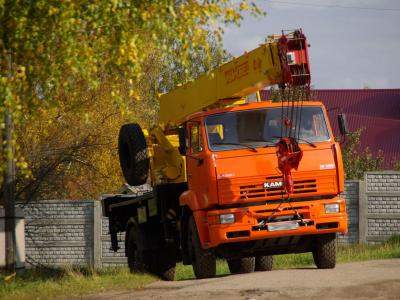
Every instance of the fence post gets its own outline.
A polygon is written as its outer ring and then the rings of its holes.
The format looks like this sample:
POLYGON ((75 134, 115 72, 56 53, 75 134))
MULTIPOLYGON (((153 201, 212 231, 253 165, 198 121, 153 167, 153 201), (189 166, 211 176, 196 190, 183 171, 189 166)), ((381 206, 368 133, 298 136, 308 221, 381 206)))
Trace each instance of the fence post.
POLYGON ((101 238, 102 214, 101 201, 97 200, 94 201, 93 220, 93 262, 94 268, 100 268, 102 267, 101 262, 101 238))
POLYGON ((365 244, 367 241, 367 237, 368 221, 367 216, 368 204, 368 200, 366 194, 367 175, 368 174, 364 173, 364 180, 360 181, 359 182, 359 244, 365 244))

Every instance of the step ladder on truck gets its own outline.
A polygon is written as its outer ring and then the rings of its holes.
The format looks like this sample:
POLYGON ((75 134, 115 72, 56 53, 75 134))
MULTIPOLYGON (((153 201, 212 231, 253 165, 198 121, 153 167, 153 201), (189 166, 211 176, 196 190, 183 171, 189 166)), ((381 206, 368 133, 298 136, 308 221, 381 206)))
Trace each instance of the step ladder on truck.
MULTIPOLYGON (((267 42, 201 77, 160 96, 159 125, 152 128, 143 129, 136 123, 122 125, 119 135, 119 158, 125 181, 133 187, 149 182, 153 190, 139 195, 113 195, 102 198, 103 215, 108 217, 113 251, 119 250, 117 233, 125 232, 125 250, 130 271, 151 272, 166 280, 174 280, 176 262, 182 261, 184 265, 192 265, 196 278, 209 278, 216 275, 216 258, 226 259, 231 273, 241 273, 272 270, 273 255, 292 253, 312 252, 316 266, 320 268, 334 268, 336 263, 336 234, 347 232, 347 218, 345 201, 341 195, 344 189, 344 177, 342 157, 339 143, 335 141, 325 107, 321 101, 290 100, 277 102, 265 101, 248 102, 245 97, 269 86, 277 85, 282 89, 301 87, 307 90, 310 84, 310 72, 306 38, 301 30, 270 36, 267 42)), ((346 133, 345 117, 339 114, 339 123, 342 134, 346 133)))

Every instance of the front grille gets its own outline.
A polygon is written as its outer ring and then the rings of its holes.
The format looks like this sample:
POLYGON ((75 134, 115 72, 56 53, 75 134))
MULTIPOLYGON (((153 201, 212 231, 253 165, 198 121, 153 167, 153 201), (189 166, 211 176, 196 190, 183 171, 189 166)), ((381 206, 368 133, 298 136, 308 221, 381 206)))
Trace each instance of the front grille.
MULTIPOLYGON (((226 178, 218 180, 218 189, 221 205, 228 204, 233 204, 239 202, 245 203, 263 201, 272 201, 280 199, 287 194, 283 185, 277 184, 283 181, 283 177, 278 175, 273 175, 271 176, 259 176, 243 178, 226 178)), ((303 173, 301 177, 294 173, 294 191, 293 193, 295 197, 311 197, 317 194, 322 195, 331 195, 337 193, 336 178, 336 173, 328 174, 317 171, 313 172, 308 172, 308 174, 303 173)))
POLYGON ((316 180, 314 179, 310 179, 308 180, 294 181, 294 189, 293 193, 295 194, 306 193, 312 193, 317 192, 317 187, 316 180))
MULTIPOLYGON (((240 199, 249 199, 266 198, 279 195, 283 195, 285 192, 284 186, 278 187, 264 188, 264 182, 256 184, 240 186, 240 199)), ((294 181, 294 194, 312 193, 317 192, 317 185, 315 179, 304 180, 294 181)), ((267 177, 265 182, 270 183, 274 182, 283 181, 283 178, 279 176, 280 177, 267 177)))

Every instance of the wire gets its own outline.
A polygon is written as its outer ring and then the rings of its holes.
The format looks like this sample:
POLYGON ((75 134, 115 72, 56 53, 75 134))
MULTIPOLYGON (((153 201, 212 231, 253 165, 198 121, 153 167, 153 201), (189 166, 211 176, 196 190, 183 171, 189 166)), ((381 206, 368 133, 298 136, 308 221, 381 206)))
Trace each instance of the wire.
POLYGON ((330 8, 334 8, 355 9, 367 10, 382 11, 389 11, 400 12, 400 8, 386 8, 372 7, 356 6, 352 6, 332 5, 326 4, 306 3, 301 2, 281 1, 267 1, 271 3, 284 4, 300 6, 321 7, 330 8))

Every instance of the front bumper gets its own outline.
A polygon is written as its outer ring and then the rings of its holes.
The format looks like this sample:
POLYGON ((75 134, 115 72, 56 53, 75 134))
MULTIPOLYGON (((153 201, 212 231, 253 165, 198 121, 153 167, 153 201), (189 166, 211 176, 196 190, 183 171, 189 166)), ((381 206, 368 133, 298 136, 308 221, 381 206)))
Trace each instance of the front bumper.
POLYGON ((338 232, 343 233, 347 233, 347 217, 345 200, 339 197, 326 200, 317 200, 287 203, 245 207, 208 211, 205 218, 208 229, 205 238, 202 242, 204 248, 209 248, 216 247, 222 244, 229 243, 299 235, 312 235, 338 232), (219 224, 219 217, 221 214, 235 214, 235 222, 232 224, 219 224), (339 213, 325 214, 325 204, 332 204, 338 202, 340 209, 339 213), (295 215, 300 215, 302 219, 293 220, 295 215), (290 229, 293 223, 298 223, 294 229, 290 229))

